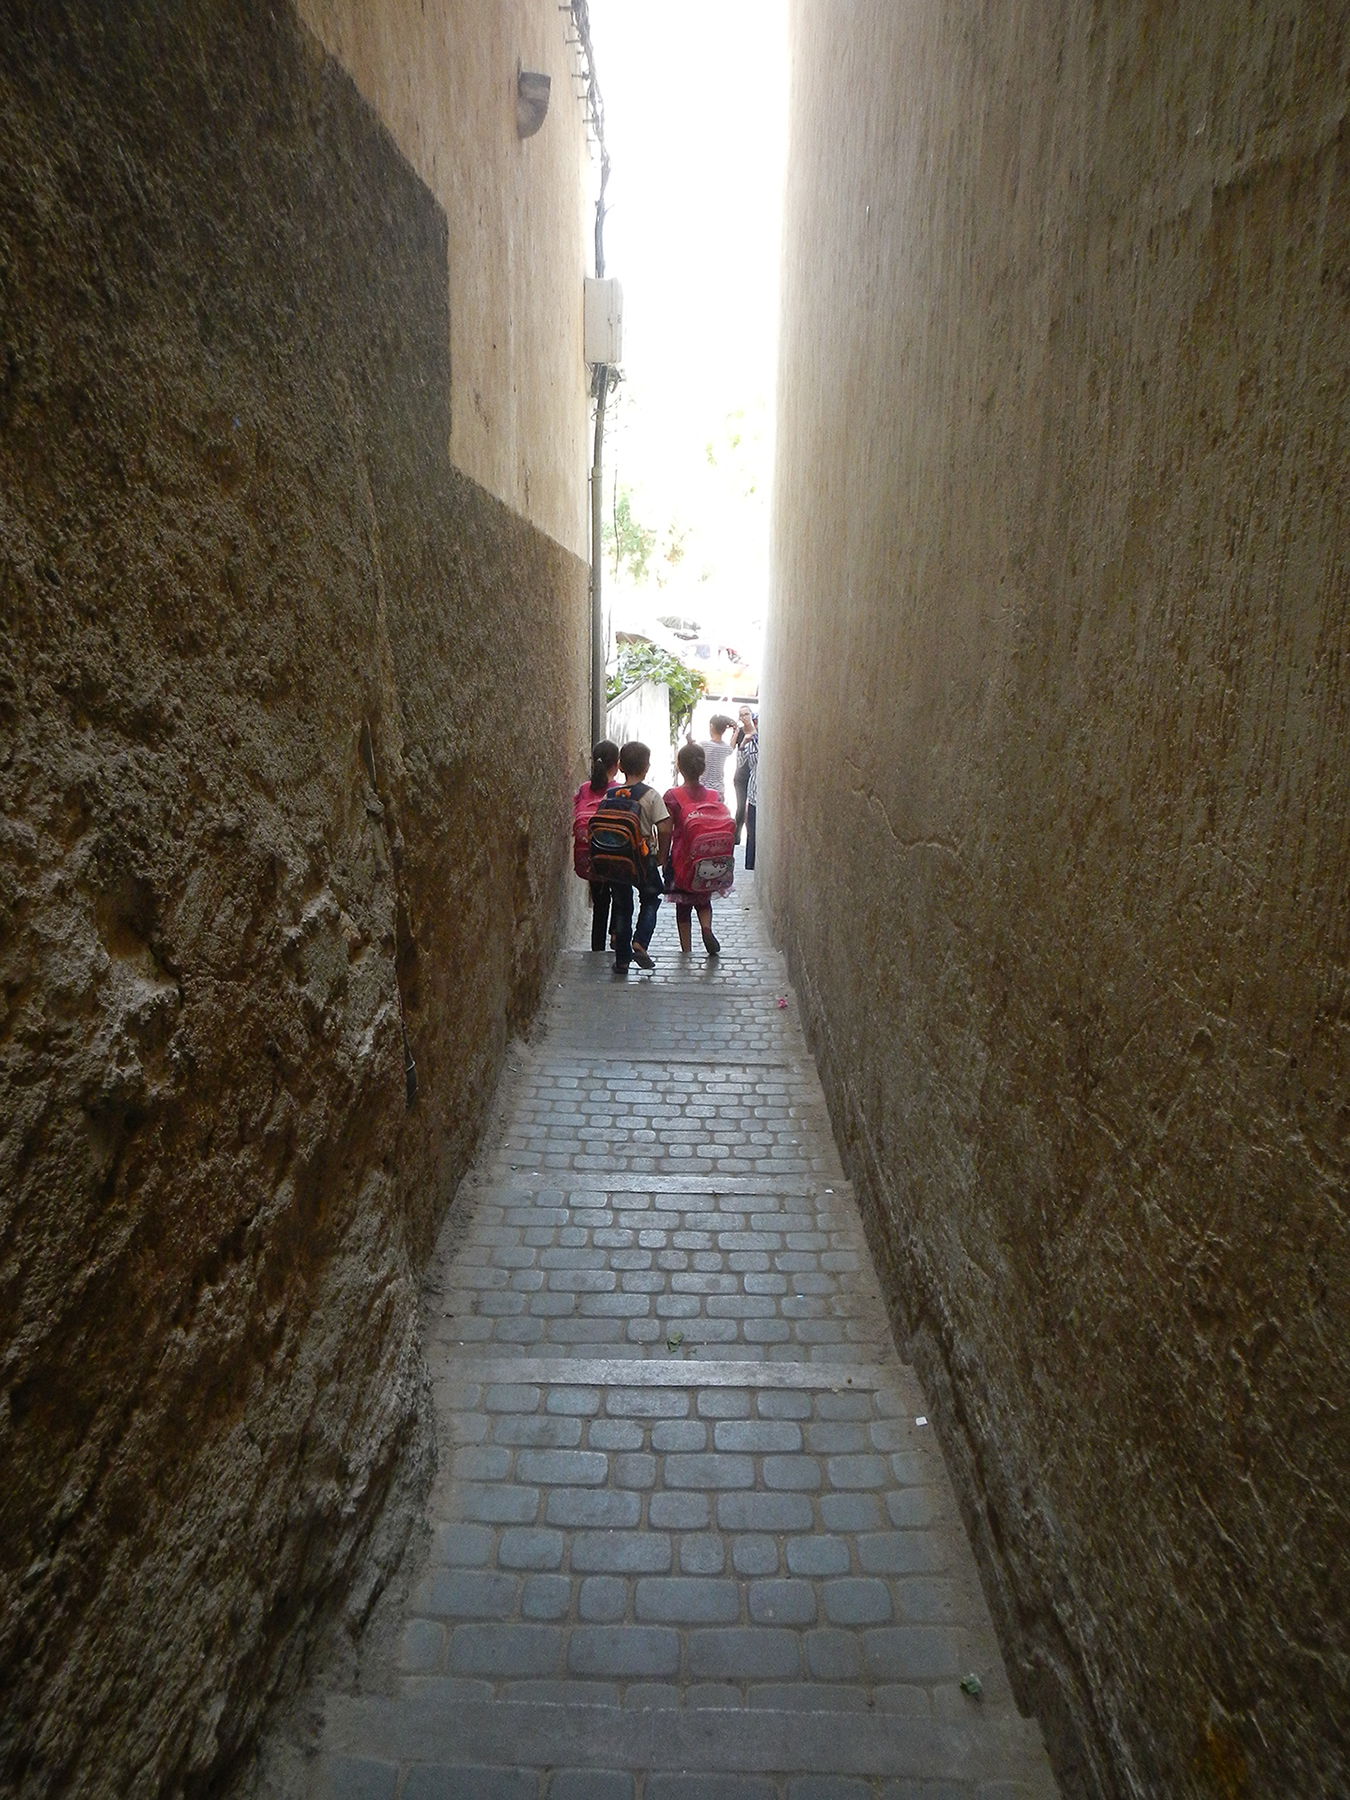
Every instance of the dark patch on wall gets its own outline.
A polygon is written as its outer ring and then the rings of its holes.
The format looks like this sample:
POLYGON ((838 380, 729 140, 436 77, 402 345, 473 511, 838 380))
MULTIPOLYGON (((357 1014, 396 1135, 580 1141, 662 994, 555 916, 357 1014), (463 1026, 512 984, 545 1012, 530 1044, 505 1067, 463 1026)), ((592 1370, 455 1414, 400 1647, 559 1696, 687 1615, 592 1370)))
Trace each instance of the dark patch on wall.
MULTIPOLYGON (((0 34, 0 1011, 0 1518, 0 1787, 20 1795, 204 1793, 247 1741, 270 1691, 294 1669, 307 1621, 350 1585, 392 1481, 418 1478, 425 1405, 416 1341, 416 1274, 476 1139, 510 1027, 529 1019, 554 950, 564 888, 566 780, 584 725, 585 567, 451 468, 444 218, 347 81, 283 9, 230 0, 5 7, 0 34), (405 1034, 419 1074, 416 1106, 406 1105, 405 1034)), ((347 1600, 357 1617, 378 1567, 347 1600)))
POLYGON ((779 410, 774 619, 767 671, 761 806, 765 878, 904 1337, 925 1376, 1022 1702, 1040 1713, 1070 1794, 1191 1796, 1338 1795, 1350 1790, 1350 1337, 1350 600, 1350 282, 1347 22, 1320 7, 1190 4, 1173 9, 1015 6, 796 8, 779 410))

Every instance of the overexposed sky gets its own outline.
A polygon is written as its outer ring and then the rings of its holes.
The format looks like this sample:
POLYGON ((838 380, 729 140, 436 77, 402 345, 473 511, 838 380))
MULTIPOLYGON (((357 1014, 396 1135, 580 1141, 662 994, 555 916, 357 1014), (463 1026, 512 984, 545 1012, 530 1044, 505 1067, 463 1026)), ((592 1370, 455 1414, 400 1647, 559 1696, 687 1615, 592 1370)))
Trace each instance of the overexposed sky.
POLYGON ((606 274, 620 279, 624 290, 624 383, 611 403, 613 423, 606 442, 606 507, 611 504, 615 476, 633 490, 634 509, 643 524, 686 531, 684 559, 671 570, 658 609, 698 617, 708 631, 741 641, 762 621, 767 588, 767 529, 778 293, 778 246, 786 135, 786 0, 723 0, 717 7, 692 9, 644 0, 591 0, 592 37, 605 110, 611 166, 605 234, 606 274))

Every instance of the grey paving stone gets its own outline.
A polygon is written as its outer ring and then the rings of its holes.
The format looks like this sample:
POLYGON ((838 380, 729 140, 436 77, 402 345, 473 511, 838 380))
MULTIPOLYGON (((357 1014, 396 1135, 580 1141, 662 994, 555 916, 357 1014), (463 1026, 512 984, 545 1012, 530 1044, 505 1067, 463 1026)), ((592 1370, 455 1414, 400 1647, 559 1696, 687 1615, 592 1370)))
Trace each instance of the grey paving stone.
POLYGON ((592 1415, 600 1412, 601 1396, 599 1389, 579 1387, 554 1387, 549 1390, 546 1399, 546 1408, 549 1413, 562 1414, 592 1415))
POLYGON ((531 1575, 524 1581, 521 1599, 521 1614, 526 1620, 551 1621, 565 1617, 570 1610, 572 1595, 572 1583, 565 1575, 531 1575))
POLYGON ((318 1787, 321 1800, 394 1800, 399 1773, 397 1764, 358 1757, 337 1756, 325 1758, 320 1771, 318 1787))
POLYGON ((807 1531, 812 1526, 812 1503, 805 1496, 796 1494, 726 1493, 717 1498, 717 1516, 719 1525, 723 1530, 782 1533, 807 1531))
POLYGON ((815 1590, 811 1582, 803 1580, 765 1580, 750 1583, 747 1596, 749 1616, 756 1624, 801 1625, 815 1624, 817 1615, 817 1603, 815 1590))
POLYGON ((799 1425, 790 1421, 736 1419, 718 1421, 714 1428, 714 1446, 719 1451, 757 1453, 795 1453, 802 1449, 802 1434, 799 1425))
POLYGON ((669 1419, 686 1417, 690 1410, 690 1394, 679 1389, 612 1388, 606 1391, 605 1402, 606 1411, 613 1417, 657 1418, 669 1419))
POLYGON ((883 1623, 891 1620, 892 1610, 889 1589, 883 1581, 863 1578, 847 1577, 824 1582, 823 1594, 826 1617, 831 1624, 843 1626, 857 1626, 883 1623))
POLYGON ((820 1393, 816 1400, 816 1413, 821 1420, 834 1421, 864 1421, 869 1419, 872 1409, 871 1396, 865 1393, 841 1393, 820 1393))
POLYGON ((574 1572, 598 1572, 620 1574, 665 1574, 672 1567, 672 1549, 670 1537, 657 1529, 642 1532, 598 1531, 580 1532, 572 1539, 569 1564, 574 1572))
POLYGON ((880 1489, 886 1485, 890 1472, 885 1458, 876 1454, 830 1455, 826 1460, 826 1472, 831 1485, 837 1489, 880 1489))
POLYGON ((641 1514, 641 1497, 637 1492, 602 1489, 563 1489, 553 1489, 548 1496, 545 1515, 548 1524, 561 1527, 579 1527, 632 1528, 638 1524, 641 1514))
POLYGON ((654 1772, 647 1777, 644 1788, 644 1800, 776 1800, 775 1784, 767 1778, 743 1775, 689 1775, 654 1772))
POLYGON ((761 1466, 765 1486, 772 1490, 815 1491, 823 1485, 821 1466, 815 1457, 803 1456, 765 1456, 761 1466))
POLYGON ((783 1320, 771 1319, 752 1319, 745 1321, 743 1328, 744 1336, 747 1342, 758 1344, 782 1344, 789 1341, 791 1334, 789 1326, 783 1320))
POLYGON ((929 1718, 933 1716, 932 1695, 925 1685, 886 1684, 875 1684, 869 1690, 874 1708, 878 1711, 894 1713, 898 1716, 929 1718))
POLYGON ((708 1440, 708 1426, 699 1420, 664 1420, 653 1425, 651 1431, 651 1445, 653 1450, 659 1452, 698 1452, 706 1449, 708 1440))
POLYGON ((499 1686, 498 1696, 503 1699, 538 1705, 565 1706, 602 1706, 618 1708, 619 1691, 616 1685, 609 1682, 558 1678, 512 1682, 499 1686))
POLYGON ((691 1684, 685 1691, 684 1702, 686 1708, 740 1708, 743 1703, 739 1688, 726 1683, 707 1682, 691 1684))
POLYGON ((762 1419, 785 1420, 805 1420, 810 1418, 812 1410, 812 1398, 810 1394, 785 1389, 760 1391, 756 1397, 758 1414, 762 1419))
POLYGON ((807 1632, 804 1642, 806 1662, 811 1677, 820 1681, 857 1681, 864 1673, 863 1646, 857 1633, 841 1629, 825 1628, 807 1632))
POLYGON ((606 1676, 622 1680, 677 1675, 680 1663, 680 1642, 678 1633, 672 1629, 650 1626, 576 1626, 570 1635, 567 1662, 568 1670, 575 1676, 606 1676))
POLYGON ((870 1782, 846 1777, 814 1775, 794 1778, 787 1784, 787 1800, 872 1800, 873 1788, 870 1782))
POLYGON ((913 1530, 862 1534, 856 1539, 860 1566, 869 1574, 887 1575, 929 1574, 939 1572, 945 1567, 946 1559, 941 1536, 937 1532, 913 1530))
POLYGON ((630 1774, 611 1771, 587 1770, 558 1770, 551 1776, 547 1790, 547 1800, 632 1800, 635 1793, 634 1777, 630 1774))
POLYGON ((486 1317, 501 1318, 515 1317, 525 1312, 527 1305, 527 1300, 524 1294, 514 1291, 480 1294, 476 1309, 479 1314, 486 1317))
POLYGON ((613 1622, 622 1620, 626 1614, 628 1599, 628 1583, 619 1577, 606 1575, 587 1576, 581 1583, 578 1598, 578 1617, 585 1622, 613 1622))
POLYGON ((458 1507, 468 1520, 489 1523, 532 1523, 539 1513, 540 1489, 503 1485, 467 1486, 459 1491, 458 1507))
POLYGON ((820 1498, 821 1519, 829 1531, 848 1532, 866 1532, 879 1530, 884 1522, 880 1502, 873 1493, 827 1493, 820 1498))
POLYGON ((954 1630, 933 1626, 895 1626, 866 1632, 864 1642, 868 1671, 874 1680, 930 1682, 956 1679, 960 1672, 958 1635, 954 1630))
POLYGON ((741 1535, 732 1540, 733 1567, 738 1575, 745 1576, 762 1576, 776 1574, 779 1566, 779 1555, 776 1540, 766 1536, 741 1535))
POLYGON ((719 1535, 709 1533, 682 1536, 679 1542, 679 1560, 681 1573, 685 1575, 720 1575, 724 1570, 726 1558, 725 1544, 719 1535))
POLYGON ((488 1526, 459 1523, 443 1523, 436 1527, 433 1537, 432 1560, 436 1563, 453 1566, 468 1567, 485 1567, 492 1557, 494 1534, 488 1526))
POLYGON ((886 1506, 891 1523, 898 1528, 911 1529, 927 1527, 937 1523, 938 1513, 933 1489, 924 1487, 913 1487, 889 1491, 886 1495, 886 1506))
POLYGON ((708 1495, 688 1492, 660 1492, 652 1495, 649 1504, 648 1516, 651 1524, 660 1528, 680 1530, 698 1530, 707 1526, 712 1516, 711 1502, 708 1495))
POLYGON ((469 1482, 496 1482, 504 1480, 511 1471, 511 1451, 505 1447, 489 1446, 474 1446, 456 1451, 452 1459, 451 1472, 453 1480, 469 1482))
POLYGON ((666 1456, 662 1472, 666 1487, 708 1490, 747 1489, 753 1486, 755 1475, 753 1460, 747 1456, 711 1452, 707 1453, 673 1453, 666 1456))
POLYGON ((844 1539, 824 1534, 816 1534, 810 1537, 790 1539, 786 1546, 787 1565, 792 1574, 799 1576, 826 1576, 847 1574, 851 1564, 849 1545, 844 1539))
POLYGON ((561 1566, 564 1544, 562 1533, 553 1530, 517 1527, 503 1531, 498 1549, 497 1560, 500 1567, 508 1569, 537 1570, 556 1570, 561 1566))
POLYGON ((952 1581, 940 1579, 906 1579, 891 1583, 898 1621, 902 1623, 929 1623, 944 1624, 956 1620, 958 1604, 957 1591, 952 1581))
POLYGON ((868 1429, 860 1422, 847 1422, 820 1421, 811 1423, 807 1430, 807 1442, 814 1453, 852 1453, 865 1452, 869 1446, 868 1429))
POLYGON ((415 1765, 410 1771, 403 1790, 403 1800, 537 1800, 539 1778, 533 1772, 506 1768, 470 1767, 450 1767, 435 1765, 415 1765))
POLYGON ((564 1634, 555 1627, 533 1624, 467 1624, 457 1626, 451 1635, 447 1661, 448 1672, 514 1678, 548 1674, 560 1667, 564 1634))
POLYGON ((414 1618, 407 1621, 401 1634, 398 1657, 398 1665, 401 1672, 407 1674, 430 1674, 438 1668, 445 1643, 445 1628, 430 1619, 414 1618))
MULTIPOLYGON (((558 1319, 572 1316, 576 1310, 577 1296, 567 1293, 541 1292, 534 1295, 529 1302, 529 1312, 532 1320, 558 1319)), ((542 1329, 537 1336, 542 1336, 542 1329)))
POLYGON ((494 1442, 499 1445, 530 1448, 574 1448, 581 1442, 582 1421, 574 1417, 541 1415, 508 1415, 497 1420, 493 1432, 494 1442))
POLYGON ((896 1452, 889 1459, 894 1480, 902 1486, 919 1486, 933 1479, 933 1465, 925 1454, 917 1450, 896 1452))
POLYGON ((421 1584, 413 1602, 416 1612, 437 1617, 483 1619, 506 1619, 515 1609, 518 1584, 513 1576, 482 1570, 445 1569, 437 1571, 421 1584))
POLYGON ((799 1673, 801 1660, 799 1633, 789 1630, 763 1626, 705 1630, 690 1630, 687 1637, 688 1673, 693 1677, 742 1681, 757 1679, 786 1679, 799 1673))
POLYGON ((609 1460, 602 1452, 579 1450, 520 1451, 516 1458, 516 1474, 519 1481, 549 1486, 584 1487, 598 1487, 608 1478, 609 1460))
POLYGON ((647 1577, 636 1583, 635 1614, 639 1621, 656 1624, 716 1624, 736 1621, 740 1615, 739 1587, 735 1581, 693 1577, 647 1577))
POLYGON ((544 1327, 540 1320, 532 1316, 527 1318, 498 1320, 494 1335, 499 1342, 526 1347, 538 1343, 544 1335, 544 1327))
POLYGON ((791 1683, 755 1683, 748 1689, 749 1707, 786 1712, 822 1712, 832 1714, 842 1711, 866 1711, 870 1704, 869 1691, 860 1686, 851 1686, 840 1683, 820 1683, 805 1680, 791 1683))
POLYGON ((657 1460, 655 1456, 645 1453, 617 1453, 611 1461, 611 1479, 618 1487, 648 1489, 655 1486, 657 1475, 657 1460))

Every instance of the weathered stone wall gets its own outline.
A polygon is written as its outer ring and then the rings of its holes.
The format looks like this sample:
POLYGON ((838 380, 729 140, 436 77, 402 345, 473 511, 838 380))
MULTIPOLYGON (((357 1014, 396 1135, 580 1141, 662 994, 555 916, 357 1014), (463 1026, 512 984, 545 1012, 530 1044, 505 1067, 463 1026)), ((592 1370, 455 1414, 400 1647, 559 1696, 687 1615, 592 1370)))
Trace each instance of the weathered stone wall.
POLYGON ((773 917, 791 951, 836 1116, 888 1264, 900 1323, 923 1367, 1025 1700, 1047 1720, 1069 1793, 1304 1797, 1350 1792, 1348 1173, 1350 1110, 1350 162, 1347 10, 1313 4, 869 3, 795 7, 775 529, 776 603, 766 685, 760 824, 773 917))
POLYGON ((452 390, 451 456, 456 465, 578 555, 589 555, 587 370, 583 358, 583 275, 589 270, 591 169, 574 75, 578 65, 568 41, 569 15, 553 0, 297 0, 301 14, 355 80, 446 213, 450 237, 449 269, 452 390), (537 135, 521 141, 516 128, 517 75, 521 67, 551 76, 550 111, 537 135))
POLYGON ((0 1456, 0 1790, 25 1796, 206 1793, 244 1742, 319 1606, 349 1587, 392 1479, 416 1476, 423 1388, 415 1340, 416 1271, 474 1142, 510 1027, 529 1016, 555 947, 566 863, 566 795, 586 728, 585 566, 450 465, 446 220, 349 81, 287 9, 249 0, 131 0, 117 6, 49 3, 0 8, 0 1456), (403 1021, 420 1078, 415 1107, 405 1103, 403 1021))

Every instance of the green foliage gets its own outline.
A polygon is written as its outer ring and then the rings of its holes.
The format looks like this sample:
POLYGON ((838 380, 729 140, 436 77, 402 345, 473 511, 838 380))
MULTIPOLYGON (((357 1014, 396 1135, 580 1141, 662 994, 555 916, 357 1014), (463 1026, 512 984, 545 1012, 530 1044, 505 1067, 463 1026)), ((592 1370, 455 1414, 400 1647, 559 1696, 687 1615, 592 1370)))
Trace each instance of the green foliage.
POLYGON ((749 418, 744 408, 728 413, 723 420, 719 441, 709 440, 705 446, 705 457, 709 466, 719 471, 733 493, 739 498, 748 498, 756 494, 762 477, 765 454, 765 429, 762 404, 752 408, 749 418))
POLYGON ((620 484, 616 489, 611 518, 602 522, 602 544, 612 556, 615 575, 625 572, 634 586, 644 586, 653 578, 659 587, 685 554, 685 540, 688 533, 672 524, 663 531, 643 524, 634 513, 631 491, 620 484))
POLYGON ((670 695, 672 743, 676 742, 691 718, 694 707, 706 691, 707 684, 702 674, 687 667, 668 651, 654 644, 640 643, 620 646, 617 672, 607 678, 607 698, 612 701, 623 690, 645 678, 667 685, 670 695))
POLYGON ((633 515, 630 492, 625 488, 620 488, 615 497, 612 522, 605 522, 602 533, 604 544, 613 552, 615 573, 625 568, 634 582, 640 584, 646 581, 651 557, 656 547, 658 534, 655 530, 642 525, 633 515))

